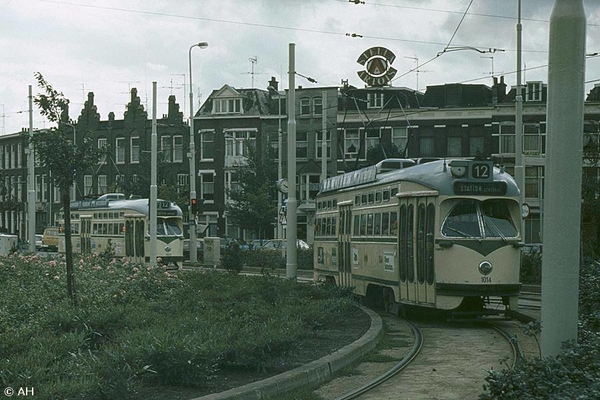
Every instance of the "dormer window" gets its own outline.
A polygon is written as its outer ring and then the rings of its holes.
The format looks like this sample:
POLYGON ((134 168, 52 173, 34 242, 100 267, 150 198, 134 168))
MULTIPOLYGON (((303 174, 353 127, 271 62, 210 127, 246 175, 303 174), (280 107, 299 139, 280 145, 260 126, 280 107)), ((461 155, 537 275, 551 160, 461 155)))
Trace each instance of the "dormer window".
POLYGON ((542 95, 543 83, 541 82, 527 82, 526 89, 526 101, 542 101, 542 95))
POLYGON ((213 114, 237 114, 242 113, 242 99, 215 99, 213 103, 213 114))

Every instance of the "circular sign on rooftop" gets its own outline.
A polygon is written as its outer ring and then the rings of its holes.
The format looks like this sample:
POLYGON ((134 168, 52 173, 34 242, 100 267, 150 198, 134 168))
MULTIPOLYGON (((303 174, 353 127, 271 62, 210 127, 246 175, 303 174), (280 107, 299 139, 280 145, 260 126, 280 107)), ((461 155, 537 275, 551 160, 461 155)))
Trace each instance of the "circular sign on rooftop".
POLYGON ((357 61, 357 62, 365 67, 365 69, 357 72, 360 78, 369 86, 385 86, 390 82, 397 72, 397 70, 391 66, 396 57, 393 52, 386 48, 382 47, 372 47, 361 54, 357 61))

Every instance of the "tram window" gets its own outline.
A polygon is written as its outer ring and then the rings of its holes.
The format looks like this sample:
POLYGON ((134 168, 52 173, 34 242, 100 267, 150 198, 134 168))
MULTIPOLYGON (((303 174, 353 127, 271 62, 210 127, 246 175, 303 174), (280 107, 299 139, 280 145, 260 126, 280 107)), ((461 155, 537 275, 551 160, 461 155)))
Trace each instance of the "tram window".
POLYGON ((334 209, 337 208, 337 199, 333 199, 332 204, 332 206, 334 209))
POLYGON ((414 206, 409 203, 408 208, 406 222, 407 220, 406 233, 406 247, 407 253, 406 257, 407 263, 407 278, 410 283, 414 282, 414 257, 413 240, 414 218, 414 206))
POLYGON ((157 223, 157 235, 165 235, 165 228, 162 220, 158 220, 157 223))
POLYGON ((428 284, 433 284, 434 278, 434 240, 435 218, 435 206, 431 203, 427 206, 427 210, 426 235, 426 258, 427 262, 426 269, 426 279, 428 284))
POLYGON ((398 223, 398 216, 397 212, 391 212, 390 215, 390 235, 395 236, 397 235, 398 223))
POLYGON ((509 211, 507 202, 504 200, 486 200, 481 205, 482 214, 485 232, 485 237, 513 237, 517 236, 517 231, 514 225, 509 211))
POLYGON ((374 217, 374 235, 381 235, 381 213, 376 213, 374 217))
POLYGON ((477 212, 477 200, 464 200, 457 204, 451 211, 443 225, 442 234, 449 237, 481 237, 477 212))
POLYGON ((389 213, 383 213, 382 216, 382 235, 386 236, 389 235, 389 213))
POLYGON ((178 220, 173 218, 168 218, 164 220, 166 229, 166 234, 169 235, 178 235, 182 234, 182 232, 178 224, 178 220))
POLYGON ((123 223, 119 223, 119 233, 120 235, 124 235, 125 233, 125 225, 123 223))
POLYGON ((374 227, 374 217, 373 213, 369 213, 367 216, 367 235, 373 235, 374 227))
POLYGON ((367 204, 367 194, 363 194, 361 197, 361 204, 363 204, 363 205, 367 204))
POLYGON ((383 201, 386 202, 390 200, 390 191, 388 190, 384 190, 383 193, 383 201))
POLYGON ((337 234, 336 229, 336 218, 337 217, 333 216, 331 222, 331 233, 332 235, 336 235, 337 234))
POLYGON ((368 202, 369 204, 373 204, 374 202, 374 193, 369 193, 368 196, 368 202))
POLYGON ((379 191, 375 193, 375 200, 377 203, 381 203, 382 201, 382 193, 383 192, 379 191))
POLYGON ((355 197, 354 204, 356 205, 360 205, 360 195, 356 195, 355 197))
POLYGON ((356 236, 360 235, 359 234, 359 230, 360 222, 359 224, 360 218, 360 216, 358 215, 354 215, 354 223, 353 234, 356 236))
POLYGON ((74 234, 79 234, 79 223, 72 223, 71 226, 71 233, 74 234))
POLYGON ((94 223, 93 226, 93 231, 92 229, 93 234, 98 234, 98 224, 94 223))
POLYGON ((317 202, 317 210, 319 210, 320 212, 321 208, 321 202, 317 202))
POLYGON ((325 225, 325 230, 324 234, 327 236, 328 235, 330 235, 330 226, 331 228, 330 222, 330 218, 326 218, 324 219, 325 225))
POLYGON ((330 200, 328 200, 327 205, 327 209, 331 209, 332 207, 332 201, 330 200))
POLYGON ((426 213, 425 204, 419 204, 417 211, 417 278, 419 283, 423 283, 425 280, 425 263, 426 259, 425 248, 425 239, 426 213))
POLYGON ((360 227, 360 235, 366 235, 367 219, 367 215, 365 214, 363 214, 359 217, 361 218, 360 227))
POLYGON ((407 254, 407 242, 408 238, 407 231, 407 207, 404 203, 400 208, 400 213, 399 252, 400 274, 400 278, 402 282, 405 282, 407 278, 408 265, 407 254))
POLYGON ((390 195, 391 197, 395 197, 398 191, 398 189, 396 188, 392 188, 391 191, 390 195))

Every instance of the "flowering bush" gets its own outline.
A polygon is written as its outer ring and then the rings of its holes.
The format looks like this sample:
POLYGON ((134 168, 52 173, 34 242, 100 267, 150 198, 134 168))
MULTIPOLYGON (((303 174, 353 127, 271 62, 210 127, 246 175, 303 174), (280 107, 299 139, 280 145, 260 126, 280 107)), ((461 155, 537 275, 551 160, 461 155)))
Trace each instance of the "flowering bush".
POLYGON ((75 260, 75 281, 80 305, 74 309, 66 294, 66 267, 63 258, 14 255, 0 258, 0 281, 5 283, 0 301, 0 382, 6 387, 34 387, 40 398, 134 398, 142 385, 188 385, 202 387, 229 368, 263 369, 277 364, 289 354, 297 350, 303 337, 324 323, 341 317, 353 306, 349 296, 332 292, 323 287, 303 285, 271 277, 249 277, 213 272, 169 271, 163 268, 132 264, 123 259, 92 255, 75 260))

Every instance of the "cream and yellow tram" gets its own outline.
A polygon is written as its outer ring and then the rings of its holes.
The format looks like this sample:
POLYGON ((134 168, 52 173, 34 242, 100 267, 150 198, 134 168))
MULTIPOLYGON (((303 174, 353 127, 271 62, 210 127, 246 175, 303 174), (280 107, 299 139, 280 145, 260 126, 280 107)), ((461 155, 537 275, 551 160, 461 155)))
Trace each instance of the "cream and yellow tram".
MULTIPOLYGON (((131 262, 142 263, 148 263, 150 252, 150 220, 149 199, 117 200, 100 199, 71 202, 71 225, 73 253, 104 252, 110 244, 115 255, 121 257, 127 257, 131 262)), ((157 200, 157 245, 156 254, 162 263, 180 266, 183 261, 183 229, 182 212, 179 206, 169 201, 157 200)), ((58 248, 59 252, 65 252, 65 236, 61 229, 58 248)), ((61 226, 64 226, 64 213, 61 220, 61 226)))
POLYGON ((440 160, 382 173, 377 165, 326 179, 322 184, 317 199, 314 279, 352 287, 357 294, 382 304, 389 310, 406 310, 412 306, 466 313, 483 314, 501 312, 500 307, 490 305, 488 299, 501 299, 506 308, 516 307, 520 288, 519 277, 521 240, 518 189, 513 178, 487 160, 440 160))

